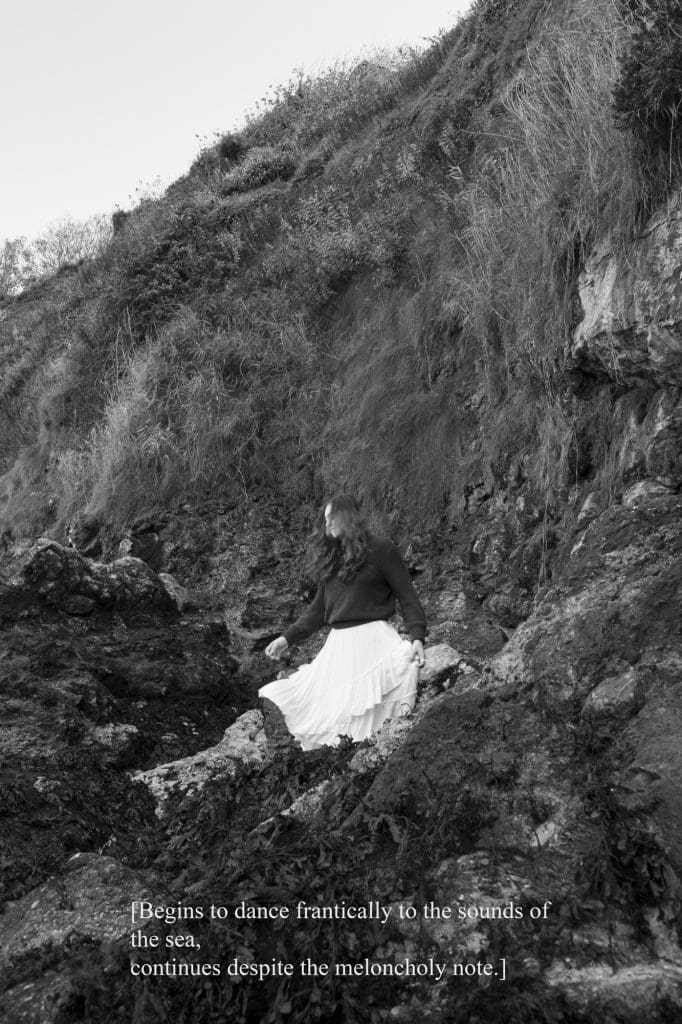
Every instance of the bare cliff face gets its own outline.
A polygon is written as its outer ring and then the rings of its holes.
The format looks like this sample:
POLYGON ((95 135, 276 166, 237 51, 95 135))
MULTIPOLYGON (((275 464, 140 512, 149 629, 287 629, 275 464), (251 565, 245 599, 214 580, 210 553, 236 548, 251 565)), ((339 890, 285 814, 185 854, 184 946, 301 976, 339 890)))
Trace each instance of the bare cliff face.
POLYGON ((617 249, 613 242, 604 239, 588 259, 579 283, 580 300, 584 311, 584 318, 576 334, 571 354, 573 367, 593 380, 614 383, 625 389, 650 385, 657 388, 679 388, 682 384, 682 323, 680 317, 682 294, 682 201, 679 194, 651 219, 640 236, 625 251, 617 249))
MULTIPOLYGON (((273 745, 254 702, 257 683, 271 671, 258 651, 300 607, 294 554, 302 539, 295 523, 257 503, 246 520, 220 508, 158 522, 149 554, 158 569, 171 569, 188 591, 132 555, 100 564, 54 543, 28 546, 1 591, 4 787, 10 841, 3 840, 7 901, 1 919, 5 1019, 28 1022, 134 1019, 143 996, 128 974, 127 902, 145 892, 163 902, 206 901, 229 870, 231 899, 345 898, 358 903, 360 888, 389 903, 434 901, 492 907, 552 905, 542 923, 493 921, 399 922, 389 934, 358 928, 336 934, 337 947, 354 960, 430 953, 440 960, 508 960, 512 977, 508 985, 462 989, 447 981, 377 991, 372 1020, 458 1019, 670 1022, 682 1013, 682 725, 681 572, 682 200, 658 212, 630 247, 618 250, 604 239, 589 258, 578 285, 583 317, 571 343, 572 385, 579 396, 603 395, 604 409, 623 425, 618 452, 623 485, 610 493, 587 476, 572 489, 547 541, 538 547, 539 515, 523 479, 512 479, 506 492, 472 494, 461 530, 419 538, 407 554, 432 622, 426 670, 415 718, 388 726, 376 743, 341 752, 305 755, 273 745), (41 814, 53 822, 53 847, 41 840, 41 814)), ((162 1011, 145 1002, 150 1021, 169 1019, 189 1004, 198 1021, 209 1011, 169 979, 162 1011)), ((288 957, 329 955, 324 931, 300 936, 281 932, 288 957)), ((275 989, 251 986, 246 1021, 258 1020, 277 1003, 275 989)), ((254 927, 239 940, 255 960, 272 954, 271 933, 254 927)), ((213 958, 230 955, 229 937, 211 932, 213 958)), ((309 995, 292 986, 286 1002, 300 1011, 309 995)), ((315 1004, 332 1008, 335 993, 321 985, 315 1004)))

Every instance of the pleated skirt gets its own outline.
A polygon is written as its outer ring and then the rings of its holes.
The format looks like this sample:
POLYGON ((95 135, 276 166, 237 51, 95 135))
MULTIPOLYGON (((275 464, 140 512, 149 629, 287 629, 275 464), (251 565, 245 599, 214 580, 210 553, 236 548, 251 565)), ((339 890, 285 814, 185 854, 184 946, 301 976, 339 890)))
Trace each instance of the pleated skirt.
POLYGON ((348 736, 357 742, 369 738, 389 719, 408 714, 415 705, 417 690, 418 667, 411 659, 411 643, 402 639, 390 624, 382 619, 343 629, 332 629, 322 649, 312 662, 303 665, 289 678, 276 680, 260 688, 259 696, 268 698, 280 708, 290 733, 298 740, 304 750, 339 744, 341 736, 348 736))

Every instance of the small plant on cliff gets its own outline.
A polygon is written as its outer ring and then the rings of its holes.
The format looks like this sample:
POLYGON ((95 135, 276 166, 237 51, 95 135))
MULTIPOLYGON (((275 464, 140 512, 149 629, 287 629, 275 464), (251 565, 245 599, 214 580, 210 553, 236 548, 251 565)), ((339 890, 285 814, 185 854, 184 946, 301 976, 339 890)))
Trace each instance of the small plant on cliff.
POLYGON ((650 933, 644 912, 656 906, 659 919, 671 926, 682 927, 682 885, 650 820, 641 812, 629 811, 620 794, 614 767, 606 758, 596 763, 592 777, 592 785, 585 794, 586 808, 598 819, 600 833, 597 845, 583 860, 579 873, 579 880, 589 894, 607 902, 622 901, 631 915, 634 923, 646 937, 650 933))

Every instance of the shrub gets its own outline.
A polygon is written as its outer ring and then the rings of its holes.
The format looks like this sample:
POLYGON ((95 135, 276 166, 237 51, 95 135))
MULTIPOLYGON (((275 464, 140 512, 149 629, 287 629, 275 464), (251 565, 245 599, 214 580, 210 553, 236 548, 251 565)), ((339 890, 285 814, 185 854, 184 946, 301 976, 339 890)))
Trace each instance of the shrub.
POLYGON ((334 182, 314 190, 288 213, 276 242, 268 246, 262 265, 266 281, 284 290, 291 308, 306 307, 310 313, 318 313, 335 294, 363 270, 373 272, 378 284, 393 280, 402 258, 409 215, 408 211, 390 191, 384 197, 376 196, 374 209, 367 210, 357 203, 357 196, 334 182))
POLYGON ((471 96, 463 96, 445 101, 441 99, 428 113, 421 130, 419 151, 422 160, 436 162, 443 170, 466 164, 474 148, 474 133, 469 130, 475 105, 471 96))
POLYGON ((252 147, 242 162, 223 179, 221 190, 225 196, 235 192, 248 191, 277 180, 286 181, 293 177, 297 167, 298 153, 294 148, 286 144, 252 147))
POLYGON ((243 142, 239 136, 232 133, 229 133, 222 137, 217 146, 217 151, 220 158, 228 161, 233 162, 240 158, 245 152, 245 147, 243 142))
POLYGON ((239 217, 228 203, 209 193, 196 193, 190 200, 180 203, 161 213, 152 208, 139 211, 123 236, 117 239, 114 246, 114 272, 110 281, 108 293, 110 322, 115 323, 126 317, 130 319, 132 333, 141 341, 146 332, 167 323, 183 304, 222 289, 240 261, 244 246, 239 217))
POLYGON ((652 147, 663 154, 668 164, 668 181, 672 180, 674 167, 679 170, 682 154, 682 142, 680 136, 682 104, 682 5, 676 0, 621 0, 621 5, 631 26, 632 36, 622 55, 620 73, 613 90, 613 105, 616 123, 623 128, 630 129, 648 147, 652 147))

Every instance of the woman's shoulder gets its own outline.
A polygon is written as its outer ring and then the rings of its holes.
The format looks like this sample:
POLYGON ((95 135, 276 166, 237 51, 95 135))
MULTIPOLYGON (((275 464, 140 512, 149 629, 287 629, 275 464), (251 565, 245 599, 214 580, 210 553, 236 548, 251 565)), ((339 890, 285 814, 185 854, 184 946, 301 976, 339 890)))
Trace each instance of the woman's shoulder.
POLYGON ((367 545, 367 554, 377 559, 380 559, 399 553, 396 545, 389 539, 384 537, 380 537, 369 533, 367 545))

